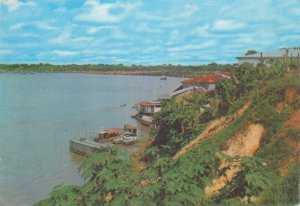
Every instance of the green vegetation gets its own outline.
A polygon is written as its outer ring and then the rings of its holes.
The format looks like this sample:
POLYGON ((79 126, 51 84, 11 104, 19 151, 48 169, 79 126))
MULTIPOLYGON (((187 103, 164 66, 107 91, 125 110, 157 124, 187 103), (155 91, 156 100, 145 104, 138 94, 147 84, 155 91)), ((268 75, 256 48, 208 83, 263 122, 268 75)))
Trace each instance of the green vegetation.
POLYGON ((130 166, 134 163, 130 162, 129 154, 121 150, 110 148, 102 151, 88 158, 80 168, 82 176, 88 181, 82 186, 57 186, 47 199, 41 201, 35 205, 167 205, 239 205, 243 204, 254 205, 291 205, 299 203, 299 173, 299 152, 295 152, 293 145, 299 143, 299 127, 295 128, 286 126, 286 122, 294 111, 299 108, 299 102, 296 98, 291 104, 285 106, 281 112, 274 110, 277 104, 285 101, 285 92, 288 87, 295 87, 299 96, 300 84, 297 75, 284 74, 284 65, 277 62, 270 69, 262 66, 254 67, 248 64, 242 65, 238 68, 232 68, 232 79, 218 82, 217 87, 218 94, 197 94, 181 103, 176 103, 175 99, 164 103, 162 111, 155 115, 154 120, 158 126, 154 133, 155 139, 144 153, 142 158, 148 165, 139 173, 133 172, 130 166), (222 153, 227 143, 237 132, 242 131, 251 123, 258 123, 264 126, 265 130, 264 136, 260 147, 252 157, 229 157, 222 153), (187 153, 177 160, 172 159, 174 154, 203 131, 209 122, 221 115, 231 115, 249 100, 252 102, 251 106, 245 113, 219 132, 204 140, 187 153), (227 168, 219 168, 223 160, 230 162, 240 161, 240 169, 233 180, 229 182, 217 193, 211 196, 205 195, 205 187, 211 185, 213 179, 220 177, 226 172, 227 168), (284 175, 281 170, 288 159, 293 159, 284 175), (212 104, 212 100, 216 98, 222 101, 222 106, 212 104), (209 102, 212 106, 208 107, 209 102))
POLYGON ((222 71, 226 71, 232 67, 229 64, 225 65, 213 63, 207 65, 197 66, 169 65, 146 66, 144 65, 128 65, 128 66, 121 64, 114 65, 104 64, 89 64, 79 65, 73 64, 65 65, 61 65, 45 64, 41 63, 39 64, 0 64, 0 72, 88 72, 111 71, 131 71, 154 72, 158 72, 157 76, 158 75, 163 75, 159 73, 172 76, 194 75, 206 72, 222 71))
POLYGON ((257 51, 255 50, 249 50, 245 53, 246 57, 248 55, 257 54, 257 51))

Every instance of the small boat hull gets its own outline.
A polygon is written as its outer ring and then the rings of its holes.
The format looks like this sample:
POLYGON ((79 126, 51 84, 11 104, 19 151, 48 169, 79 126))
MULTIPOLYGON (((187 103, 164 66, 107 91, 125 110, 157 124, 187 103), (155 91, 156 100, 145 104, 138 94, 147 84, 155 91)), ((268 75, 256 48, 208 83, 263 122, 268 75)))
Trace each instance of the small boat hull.
POLYGON ((80 140, 72 139, 71 139, 69 140, 70 144, 70 150, 75 153, 86 156, 93 154, 95 152, 108 147, 111 145, 106 144, 89 141, 80 140))
POLYGON ((153 125, 152 118, 153 117, 149 117, 145 115, 139 116, 140 115, 136 115, 135 118, 136 119, 142 124, 148 127, 151 127, 153 125))

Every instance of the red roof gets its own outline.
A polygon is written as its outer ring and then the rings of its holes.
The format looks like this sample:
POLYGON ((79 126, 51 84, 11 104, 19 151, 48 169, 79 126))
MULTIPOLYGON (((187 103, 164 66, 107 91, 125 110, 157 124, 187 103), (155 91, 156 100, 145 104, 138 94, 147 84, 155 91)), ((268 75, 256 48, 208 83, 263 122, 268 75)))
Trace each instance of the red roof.
POLYGON ((222 73, 214 73, 206 74, 198 76, 182 81, 182 84, 188 84, 203 83, 208 84, 215 83, 221 79, 229 79, 231 78, 231 74, 228 72, 224 72, 222 73))
POLYGON ((121 129, 123 128, 110 128, 112 129, 107 129, 102 132, 106 133, 111 134, 117 133, 123 130, 121 129))
POLYGON ((159 102, 145 101, 138 103, 140 106, 158 106, 162 104, 159 102))

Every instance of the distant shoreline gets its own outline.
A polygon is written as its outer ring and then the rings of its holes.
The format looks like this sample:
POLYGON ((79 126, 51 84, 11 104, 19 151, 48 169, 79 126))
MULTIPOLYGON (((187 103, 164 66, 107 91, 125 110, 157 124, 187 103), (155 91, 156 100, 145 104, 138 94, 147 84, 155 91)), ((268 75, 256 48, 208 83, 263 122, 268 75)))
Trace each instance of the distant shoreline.
POLYGON ((218 72, 222 72, 227 71, 233 66, 229 64, 225 65, 213 63, 206 65, 195 66, 173 65, 162 65, 150 66, 134 65, 128 66, 120 64, 118 65, 98 64, 96 65, 89 64, 83 65, 69 64, 71 65, 64 65, 38 64, 0 64, 0 73, 59 73, 84 73, 93 74, 116 75, 136 75, 159 76, 182 77, 190 77, 206 73, 218 72))
MULTIPOLYGON (((36 72, 34 71, 30 72, 12 71, 7 71, 3 72, 0 72, 0 76, 2 74, 24 74, 28 75, 39 74, 54 73, 73 74, 77 74, 75 73, 82 74, 89 74, 108 75, 130 75, 149 76, 163 76, 174 77, 189 78, 194 76, 196 75, 189 74, 185 74, 169 72, 162 72, 150 71, 146 72, 142 71, 55 71, 51 72, 47 71, 40 71, 36 72)), ((205 73, 207 72, 202 72, 205 73)))
POLYGON ((109 75, 130 75, 149 76, 165 76, 170 77, 187 78, 191 78, 198 75, 209 73, 219 73, 223 71, 201 71, 201 73, 193 74, 174 72, 170 72, 150 71, 0 71, 0 75, 3 74, 22 74, 31 75, 35 74, 54 73, 73 74, 90 74, 109 75))

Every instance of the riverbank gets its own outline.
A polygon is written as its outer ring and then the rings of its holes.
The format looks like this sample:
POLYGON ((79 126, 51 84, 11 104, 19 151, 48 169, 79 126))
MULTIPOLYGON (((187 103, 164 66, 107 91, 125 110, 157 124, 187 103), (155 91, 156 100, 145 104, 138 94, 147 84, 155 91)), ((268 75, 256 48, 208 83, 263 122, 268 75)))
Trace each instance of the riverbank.
POLYGON ((166 75, 164 76, 181 77, 188 77, 205 73, 210 72, 220 72, 229 70, 233 66, 229 64, 219 64, 213 63, 206 65, 146 65, 126 65, 118 64, 114 65, 104 64, 89 64, 79 65, 75 64, 61 65, 57 65, 45 63, 35 64, 0 64, 0 73, 46 73, 44 72, 51 73, 91 73, 123 75, 140 75, 159 76, 166 75))
POLYGON ((176 77, 189 78, 195 76, 191 74, 178 73, 170 72, 166 72, 148 71, 100 71, 98 72, 89 72, 92 74, 112 75, 136 75, 153 76, 163 76, 176 77))

